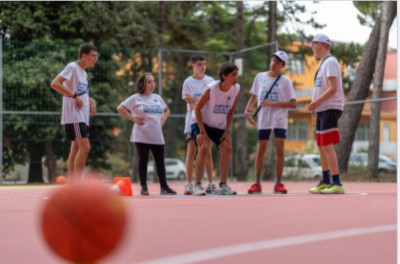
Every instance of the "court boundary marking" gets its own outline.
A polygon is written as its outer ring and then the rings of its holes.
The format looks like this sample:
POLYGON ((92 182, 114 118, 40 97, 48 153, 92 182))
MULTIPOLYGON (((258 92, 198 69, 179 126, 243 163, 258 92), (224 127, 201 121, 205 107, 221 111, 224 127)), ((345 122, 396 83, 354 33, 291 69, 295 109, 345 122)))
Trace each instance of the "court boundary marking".
POLYGON ((218 258, 257 251, 303 244, 334 239, 352 237, 371 234, 393 231, 397 230, 397 225, 381 225, 379 226, 375 226, 360 228, 339 230, 322 233, 318 233, 274 239, 270 239, 256 242, 251 242, 215 248, 196 251, 189 253, 155 259, 147 261, 138 262, 135 264, 183 264, 192 263, 210 260, 218 258))

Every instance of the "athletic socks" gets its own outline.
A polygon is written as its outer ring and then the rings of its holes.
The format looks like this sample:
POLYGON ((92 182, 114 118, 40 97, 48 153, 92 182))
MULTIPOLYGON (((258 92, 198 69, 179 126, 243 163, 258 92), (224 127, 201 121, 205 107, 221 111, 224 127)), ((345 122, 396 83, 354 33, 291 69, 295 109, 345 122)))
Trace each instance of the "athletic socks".
POLYGON ((261 184, 261 173, 256 173, 256 182, 260 184, 261 184))
POLYGON ((276 183, 280 183, 281 181, 282 175, 276 175, 276 183))
POLYGON ((328 171, 323 171, 323 176, 322 174, 323 178, 322 176, 322 182, 329 185, 330 183, 330 170, 326 170, 328 171))
POLYGON ((333 183, 334 183, 339 186, 343 186, 342 185, 340 181, 339 174, 335 174, 337 175, 333 175, 332 178, 333 183))

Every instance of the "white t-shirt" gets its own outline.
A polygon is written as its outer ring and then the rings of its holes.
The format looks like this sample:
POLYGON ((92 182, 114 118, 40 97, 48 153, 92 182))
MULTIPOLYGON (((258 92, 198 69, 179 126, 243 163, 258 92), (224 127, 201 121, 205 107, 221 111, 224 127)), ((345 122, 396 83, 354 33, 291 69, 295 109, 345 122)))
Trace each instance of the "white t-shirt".
POLYGON ((163 135, 162 130, 161 121, 162 115, 164 111, 167 106, 162 97, 157 94, 144 95, 142 94, 134 94, 121 103, 124 107, 131 111, 132 117, 140 118, 144 120, 144 124, 141 126, 134 124, 131 135, 130 140, 132 142, 137 142, 141 143, 163 145, 165 144, 163 135))
MULTIPOLYGON (((183 100, 186 94, 190 94, 193 98, 193 99, 201 97, 208 84, 214 81, 215 80, 211 77, 206 75, 201 79, 196 79, 191 76, 186 79, 183 84, 182 94, 182 98, 183 100)), ((185 119, 185 124, 184 133, 190 133, 191 131, 191 124, 196 123, 196 119, 195 114, 193 110, 190 110, 190 107, 188 103, 187 106, 187 111, 185 119)))
POLYGON ((315 110, 315 112, 321 112, 330 109, 335 109, 343 111, 344 105, 344 94, 342 84, 342 77, 340 67, 337 59, 332 56, 330 56, 323 61, 322 65, 319 69, 314 84, 313 101, 320 97, 328 88, 328 78, 333 76, 337 77, 337 90, 335 94, 327 100, 321 103, 315 110))
POLYGON ((71 62, 63 69, 59 75, 65 79, 66 79, 63 83, 63 85, 72 91, 79 94, 83 104, 82 108, 80 109, 76 106, 75 99, 67 96, 63 96, 62 111, 61 124, 84 123, 89 127, 90 115, 89 90, 89 86, 88 77, 86 71, 81 68, 77 62, 71 62))
MULTIPOLYGON (((278 128, 287 130, 288 124, 288 109, 279 107, 268 106, 266 107, 261 107, 261 108, 258 114, 257 121, 259 130, 268 129, 274 129, 278 128)), ((296 99, 296 95, 291 81, 288 77, 282 75, 278 81, 274 86, 271 91, 267 99, 271 101, 287 102, 293 99, 296 99)), ((261 101, 264 100, 267 93, 275 81, 277 77, 269 77, 266 72, 262 72, 257 74, 254 80, 250 93, 256 95, 258 100, 257 105, 260 106, 261 101)))
POLYGON ((203 123, 211 127, 221 129, 226 129, 226 121, 227 115, 236 99, 237 95, 239 94, 240 88, 239 84, 232 86, 228 91, 224 92, 220 90, 219 85, 220 81, 218 80, 211 83, 207 87, 207 89, 210 89, 210 98, 208 102, 204 106, 201 111, 202 115, 202 119, 203 123))

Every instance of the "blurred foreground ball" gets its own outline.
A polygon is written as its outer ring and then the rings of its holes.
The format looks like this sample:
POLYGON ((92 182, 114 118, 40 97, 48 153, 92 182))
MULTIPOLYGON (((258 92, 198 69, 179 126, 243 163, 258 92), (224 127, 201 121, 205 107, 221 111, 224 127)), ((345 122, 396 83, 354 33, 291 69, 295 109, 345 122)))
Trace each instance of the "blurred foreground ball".
POLYGON ((117 245, 121 239, 126 228, 127 216, 125 206, 120 198, 107 188, 95 182, 87 182, 79 185, 73 185, 64 187, 56 191, 45 204, 42 214, 41 226, 44 238, 51 249, 60 256, 65 259, 77 263, 83 263, 94 262, 108 255, 117 245))

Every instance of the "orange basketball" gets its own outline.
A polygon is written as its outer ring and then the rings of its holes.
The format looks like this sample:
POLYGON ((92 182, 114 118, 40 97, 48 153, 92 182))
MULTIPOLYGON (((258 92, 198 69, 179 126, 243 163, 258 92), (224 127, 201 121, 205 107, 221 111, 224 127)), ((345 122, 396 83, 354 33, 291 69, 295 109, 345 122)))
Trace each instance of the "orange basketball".
POLYGON ((96 261, 106 256, 116 247, 122 236, 125 230, 127 219, 125 207, 121 199, 106 187, 94 182, 89 182, 78 185, 73 185, 61 188, 53 194, 45 205, 43 210, 41 226, 44 238, 51 249, 60 256, 65 259, 77 263, 87 263, 96 261))

